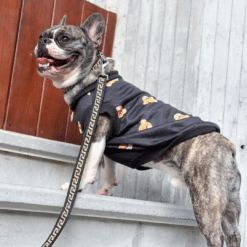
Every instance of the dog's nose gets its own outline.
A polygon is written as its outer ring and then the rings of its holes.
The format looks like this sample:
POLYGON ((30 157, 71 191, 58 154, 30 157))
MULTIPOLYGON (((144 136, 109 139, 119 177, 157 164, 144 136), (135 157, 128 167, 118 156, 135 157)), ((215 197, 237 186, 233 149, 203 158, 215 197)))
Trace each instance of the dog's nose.
POLYGON ((41 37, 40 39, 40 43, 46 45, 51 43, 52 42, 49 38, 41 37))

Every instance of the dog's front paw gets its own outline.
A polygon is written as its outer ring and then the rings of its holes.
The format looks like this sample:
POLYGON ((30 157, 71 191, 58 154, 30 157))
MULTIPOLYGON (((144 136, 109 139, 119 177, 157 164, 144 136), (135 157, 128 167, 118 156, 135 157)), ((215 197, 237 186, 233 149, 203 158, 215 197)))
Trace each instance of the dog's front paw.
POLYGON ((68 183, 66 183, 61 186, 61 190, 68 191, 70 183, 66 182, 68 183))
POLYGON ((80 192, 83 191, 83 190, 87 184, 92 184, 92 186, 95 182, 96 180, 93 176, 91 179, 87 180, 83 180, 80 184, 78 191, 80 192))
POLYGON ((101 195, 108 196, 112 196, 113 194, 113 187, 118 185, 117 184, 115 181, 113 184, 106 184, 100 189, 96 192, 96 194, 101 195))

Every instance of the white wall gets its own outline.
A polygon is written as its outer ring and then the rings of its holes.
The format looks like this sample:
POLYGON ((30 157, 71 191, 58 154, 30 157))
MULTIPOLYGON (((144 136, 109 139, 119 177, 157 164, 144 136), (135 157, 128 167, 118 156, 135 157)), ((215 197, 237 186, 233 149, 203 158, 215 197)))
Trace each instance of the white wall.
MULTIPOLYGON (((114 46, 114 57, 116 61, 116 67, 126 80, 148 91, 158 98, 186 112, 200 116, 204 120, 213 121, 221 127, 222 133, 236 144, 237 150, 237 159, 242 175, 242 186, 241 190, 242 212, 240 225, 242 236, 246 231, 245 223, 246 207, 247 128, 247 37, 246 33, 247 23, 246 13, 247 5, 246 0, 141 0, 91 0, 90 2, 117 13, 118 21, 114 46)), ((128 168, 118 167, 118 180, 121 185, 116 189, 115 196, 144 199, 154 201, 162 201, 180 204, 189 204, 190 200, 187 192, 173 189, 168 182, 169 178, 155 171, 141 172, 129 170, 128 168)), ((247 245, 247 239, 243 236, 242 247, 247 245)))

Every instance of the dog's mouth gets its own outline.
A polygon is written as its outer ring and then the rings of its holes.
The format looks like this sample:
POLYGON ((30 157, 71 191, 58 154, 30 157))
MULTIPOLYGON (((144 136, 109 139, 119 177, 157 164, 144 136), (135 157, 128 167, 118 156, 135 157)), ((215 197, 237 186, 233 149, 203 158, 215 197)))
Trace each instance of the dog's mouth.
POLYGON ((43 53, 43 54, 40 55, 36 60, 38 64, 38 70, 41 74, 42 73, 45 71, 51 70, 52 68, 52 67, 56 69, 57 70, 67 67, 69 67, 72 62, 76 59, 76 56, 74 55, 66 59, 57 59, 43 53))

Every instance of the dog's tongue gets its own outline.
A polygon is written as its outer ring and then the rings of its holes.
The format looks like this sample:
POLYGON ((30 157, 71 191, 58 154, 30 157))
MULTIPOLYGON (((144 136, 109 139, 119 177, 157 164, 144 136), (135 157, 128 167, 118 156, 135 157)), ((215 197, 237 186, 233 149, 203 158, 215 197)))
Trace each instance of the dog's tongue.
POLYGON ((40 64, 46 64, 54 62, 54 60, 53 59, 49 59, 44 57, 40 58, 37 58, 36 61, 40 64))

